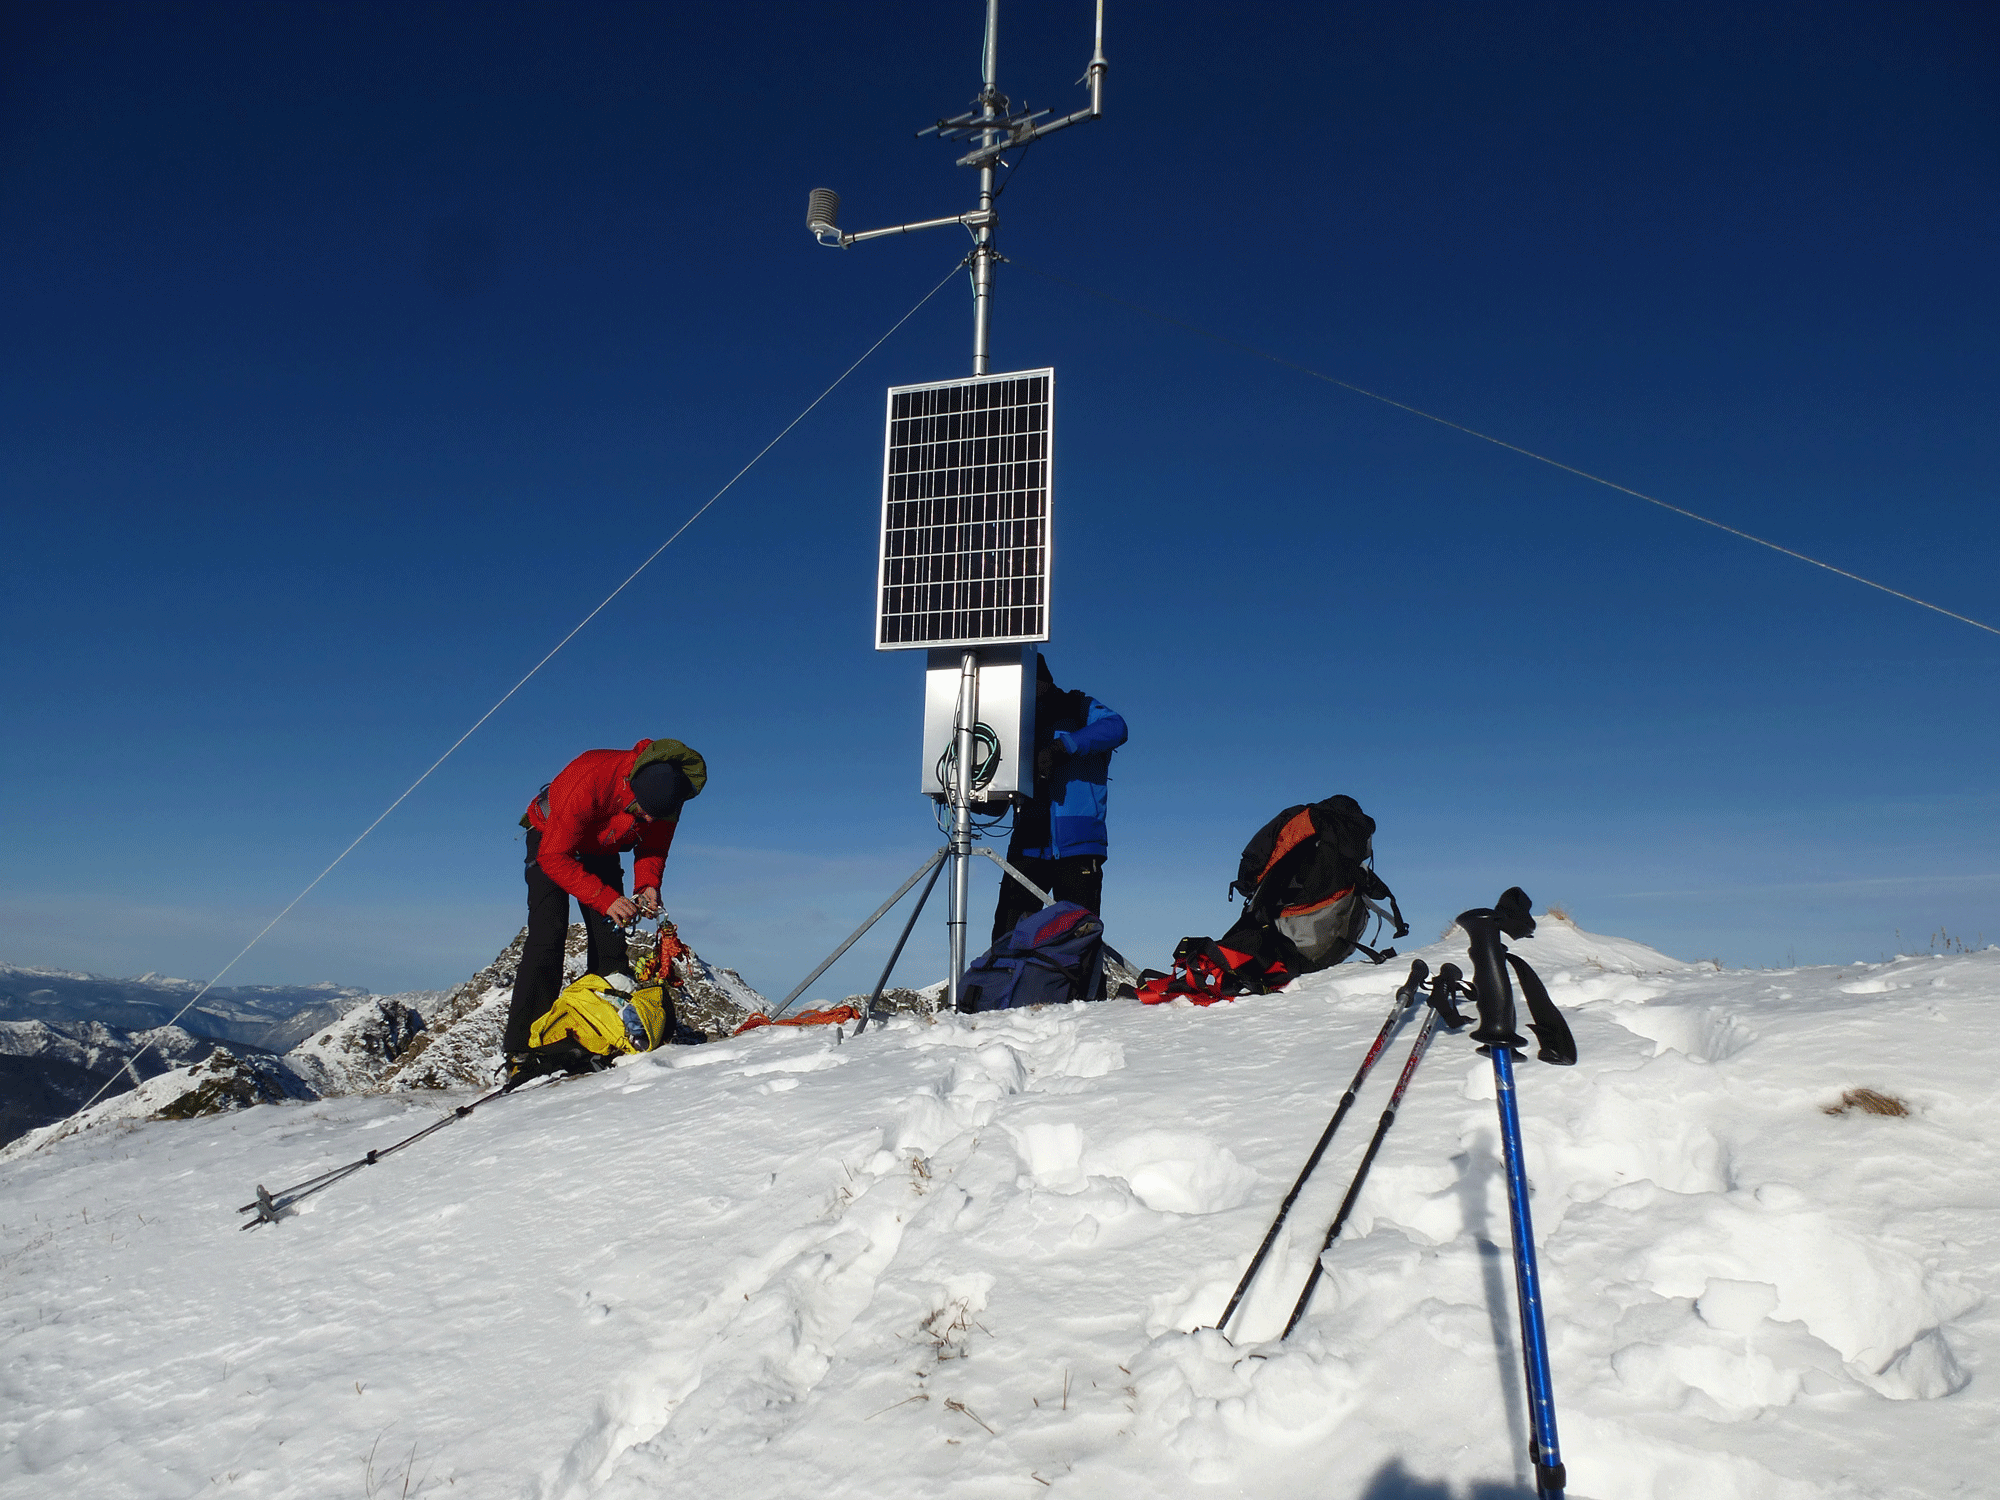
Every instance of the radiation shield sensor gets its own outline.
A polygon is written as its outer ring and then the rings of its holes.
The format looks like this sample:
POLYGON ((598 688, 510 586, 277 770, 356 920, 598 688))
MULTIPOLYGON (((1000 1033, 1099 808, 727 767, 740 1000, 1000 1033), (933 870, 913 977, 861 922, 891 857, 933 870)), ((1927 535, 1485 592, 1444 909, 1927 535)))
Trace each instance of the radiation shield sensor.
POLYGON ((1054 371, 1049 368, 892 388, 888 391, 876 619, 876 649, 891 650, 1046 641, 1049 636, 1054 371))

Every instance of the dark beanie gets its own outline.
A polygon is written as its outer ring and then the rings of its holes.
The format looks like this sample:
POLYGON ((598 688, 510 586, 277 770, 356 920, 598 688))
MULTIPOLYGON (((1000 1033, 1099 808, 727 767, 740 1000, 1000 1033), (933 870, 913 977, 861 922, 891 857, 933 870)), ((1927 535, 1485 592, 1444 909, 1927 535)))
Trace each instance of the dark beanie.
POLYGON ((649 815, 657 819, 677 818, 683 803, 696 793, 692 783, 679 767, 667 761, 654 761, 639 768, 630 777, 629 784, 640 807, 649 815))

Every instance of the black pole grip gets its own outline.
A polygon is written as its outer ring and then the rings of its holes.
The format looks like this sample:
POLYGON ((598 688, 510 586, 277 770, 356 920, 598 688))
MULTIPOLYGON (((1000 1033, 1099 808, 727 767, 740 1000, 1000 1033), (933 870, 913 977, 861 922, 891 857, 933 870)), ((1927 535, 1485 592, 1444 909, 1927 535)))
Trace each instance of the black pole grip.
MULTIPOLYGON (((1514 887, 1502 899, 1500 909, 1476 909, 1460 913, 1456 923, 1467 933, 1474 978, 1474 997, 1481 1021, 1471 1038, 1483 1046, 1501 1046, 1513 1050, 1526 1046, 1526 1039, 1516 1031, 1514 997, 1501 940, 1503 923, 1511 930, 1525 914, 1526 898, 1514 887), (1510 898, 1519 896, 1519 908, 1510 898)), ((1528 932, 1533 930, 1532 916, 1528 916, 1528 932)))
POLYGON ((1454 1002, 1462 987, 1463 974, 1457 965, 1448 962, 1441 965, 1430 990, 1429 1003, 1443 1025, 1454 1033, 1469 1024, 1469 1020, 1458 1011, 1454 1002))
POLYGON ((1395 993, 1404 1006, 1410 1005, 1422 991, 1429 972, 1427 963, 1419 958, 1412 960, 1409 976, 1402 987, 1395 993))

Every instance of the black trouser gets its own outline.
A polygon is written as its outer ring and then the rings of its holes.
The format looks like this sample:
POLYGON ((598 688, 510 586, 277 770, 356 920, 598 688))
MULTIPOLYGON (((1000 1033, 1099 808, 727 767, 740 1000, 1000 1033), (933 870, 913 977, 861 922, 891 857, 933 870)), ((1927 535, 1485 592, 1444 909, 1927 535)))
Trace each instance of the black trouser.
MULTIPOLYGON (((516 976, 502 1047, 509 1056, 526 1052, 532 1024, 548 1010, 560 992, 569 919, 570 896, 543 871, 537 860, 542 834, 532 829, 526 839, 527 928, 525 943, 516 976)), ((632 972, 623 934, 609 918, 579 901, 587 934, 589 972, 601 975, 632 972)), ((580 857, 583 868, 622 895, 624 874, 616 852, 601 851, 580 857)))
MULTIPOLYGON (((1027 857, 1010 848, 1006 860, 1034 883, 1053 894, 1056 900, 1073 902, 1095 913, 1100 910, 1104 855, 1070 856, 1053 860, 1027 857)), ((1024 917, 1040 908, 1040 903, 1018 882, 1003 872, 994 920, 992 940, 997 944, 1024 917)))

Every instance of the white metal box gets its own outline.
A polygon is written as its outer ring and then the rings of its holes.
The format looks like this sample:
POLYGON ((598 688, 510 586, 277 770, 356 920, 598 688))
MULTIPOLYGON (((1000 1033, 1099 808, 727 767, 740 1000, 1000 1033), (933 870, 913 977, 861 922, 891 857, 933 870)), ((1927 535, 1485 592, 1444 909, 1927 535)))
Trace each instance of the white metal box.
POLYGON ((1038 650, 1033 642, 965 647, 932 648, 928 651, 920 790, 941 801, 947 794, 943 778, 950 770, 963 656, 969 649, 977 659, 975 723, 980 727, 974 758, 975 773, 993 756, 990 775, 971 789, 972 800, 995 812, 1015 795, 1032 796, 1035 694, 1038 650))

